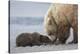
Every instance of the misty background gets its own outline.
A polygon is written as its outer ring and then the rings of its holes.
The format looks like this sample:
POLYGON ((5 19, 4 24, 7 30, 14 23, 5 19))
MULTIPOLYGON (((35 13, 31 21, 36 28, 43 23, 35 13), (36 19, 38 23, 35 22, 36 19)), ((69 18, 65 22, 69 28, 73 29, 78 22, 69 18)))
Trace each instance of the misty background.
POLYGON ((40 3, 32 2, 18 1, 11 1, 10 4, 10 24, 17 24, 30 25, 37 25, 42 24, 44 20, 44 16, 46 13, 50 5, 50 3, 40 3))

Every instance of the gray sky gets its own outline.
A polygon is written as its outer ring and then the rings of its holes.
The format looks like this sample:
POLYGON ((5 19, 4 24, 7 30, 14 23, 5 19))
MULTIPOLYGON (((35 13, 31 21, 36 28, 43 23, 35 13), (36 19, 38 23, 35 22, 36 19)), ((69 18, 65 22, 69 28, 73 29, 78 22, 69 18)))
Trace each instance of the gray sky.
POLYGON ((11 1, 10 6, 10 16, 13 17, 40 17, 44 16, 48 9, 50 5, 50 3, 46 3, 34 2, 20 1, 11 1))

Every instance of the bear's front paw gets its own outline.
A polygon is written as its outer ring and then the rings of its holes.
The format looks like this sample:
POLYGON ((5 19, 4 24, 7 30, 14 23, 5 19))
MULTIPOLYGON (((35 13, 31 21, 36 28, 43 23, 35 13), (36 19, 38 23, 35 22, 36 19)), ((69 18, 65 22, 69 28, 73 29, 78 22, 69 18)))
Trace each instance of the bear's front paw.
POLYGON ((74 40, 68 43, 69 44, 77 44, 78 42, 79 41, 74 41, 74 40))

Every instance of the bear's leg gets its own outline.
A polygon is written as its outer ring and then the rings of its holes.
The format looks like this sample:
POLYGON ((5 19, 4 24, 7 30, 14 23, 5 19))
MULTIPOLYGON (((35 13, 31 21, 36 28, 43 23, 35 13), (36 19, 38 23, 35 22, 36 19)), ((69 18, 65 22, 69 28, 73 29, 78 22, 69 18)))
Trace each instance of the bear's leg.
POLYGON ((65 38, 62 40, 60 40, 61 45, 62 44, 65 44, 68 38, 69 37, 65 38))
POLYGON ((69 44, 75 43, 74 44, 78 43, 78 33, 74 31, 73 34, 73 39, 70 43, 69 41, 69 44))
POLYGON ((65 44, 70 35, 70 31, 68 31, 68 32, 65 36, 61 41, 61 44, 65 44))
POLYGON ((67 34, 67 37, 65 37, 57 38, 57 40, 53 43, 57 45, 60 44, 65 44, 69 36, 67 34))
POLYGON ((70 29, 68 29, 64 34, 64 36, 62 33, 62 36, 59 36, 57 41, 59 45, 60 44, 65 44, 67 40, 69 37, 70 33, 70 29))
POLYGON ((74 31, 74 37, 72 38, 74 38, 73 42, 76 43, 78 43, 78 33, 74 31))
POLYGON ((73 29, 73 39, 70 43, 69 41, 69 44, 75 43, 74 44, 78 43, 78 32, 76 31, 78 31, 77 27, 74 26, 73 29))

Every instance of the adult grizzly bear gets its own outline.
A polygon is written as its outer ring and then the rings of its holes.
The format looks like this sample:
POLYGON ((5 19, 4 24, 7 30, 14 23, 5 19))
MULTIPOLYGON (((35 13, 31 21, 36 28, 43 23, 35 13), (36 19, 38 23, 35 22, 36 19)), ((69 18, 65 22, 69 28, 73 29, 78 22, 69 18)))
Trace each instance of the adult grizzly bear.
POLYGON ((45 16, 44 22, 45 28, 46 33, 50 36, 53 41, 54 39, 52 38, 56 38, 55 39, 59 41, 57 42, 64 44, 68 38, 69 36, 71 26, 73 29, 74 36, 72 42, 69 43, 77 43, 78 41, 78 5, 76 4, 52 4, 49 9, 46 15, 45 16))
POLYGON ((36 45, 39 46, 43 44, 48 44, 53 42, 46 36, 40 34, 36 32, 32 33, 23 33, 19 35, 16 39, 16 46, 19 46, 17 47, 21 46, 25 47, 26 46, 32 46, 36 45))

